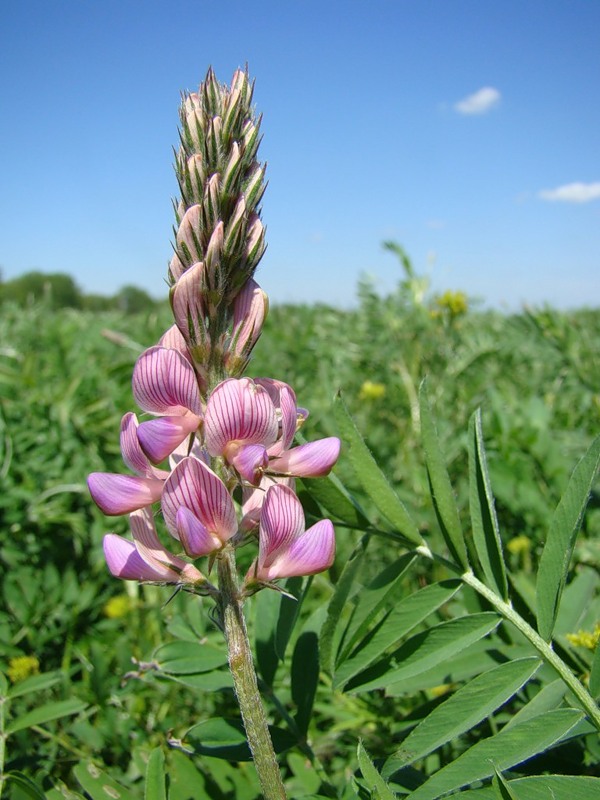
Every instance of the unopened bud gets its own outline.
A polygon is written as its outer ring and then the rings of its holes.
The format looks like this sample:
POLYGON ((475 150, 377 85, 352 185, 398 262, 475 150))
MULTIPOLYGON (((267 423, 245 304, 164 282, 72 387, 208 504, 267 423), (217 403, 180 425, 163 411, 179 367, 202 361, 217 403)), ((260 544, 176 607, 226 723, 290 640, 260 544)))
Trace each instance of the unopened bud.
POLYGON ((232 193, 240 173, 242 164, 241 151, 237 142, 234 142, 231 148, 227 163, 226 163, 223 176, 223 191, 228 194, 232 193))
POLYGON ((201 230, 201 205, 195 204, 186 211, 179 227, 176 238, 178 249, 183 255, 183 260, 189 264, 201 260, 203 256, 200 234, 201 230))

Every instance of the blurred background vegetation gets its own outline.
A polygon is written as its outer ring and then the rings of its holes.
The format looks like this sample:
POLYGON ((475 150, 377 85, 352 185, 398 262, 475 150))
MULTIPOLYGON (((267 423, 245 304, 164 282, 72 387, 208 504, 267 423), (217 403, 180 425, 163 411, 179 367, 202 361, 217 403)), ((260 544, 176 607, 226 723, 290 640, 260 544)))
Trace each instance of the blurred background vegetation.
MULTIPOLYGON (((143 756, 152 747, 206 716, 235 715, 235 703, 225 677, 223 691, 187 685, 184 676, 169 676, 138 664, 151 663, 156 648, 171 638, 208 638, 221 648, 220 637, 199 602, 178 595, 167 605, 168 590, 118 582, 108 575, 101 552, 102 535, 109 530, 126 533, 126 519, 106 520, 89 499, 85 479, 90 471, 123 471, 118 436, 121 415, 134 407, 130 384, 133 365, 142 349, 155 343, 171 322, 167 301, 156 302, 140 289, 126 286, 112 298, 83 295, 69 276, 32 273, 0 284, 0 569, 3 575, 0 615, 0 668, 14 685, 40 672, 58 675, 57 681, 42 690, 42 699, 80 698, 86 711, 11 736, 7 766, 25 771, 47 788, 69 778, 71 768, 82 756, 98 759, 122 781, 133 785, 143 771, 143 756)), ((251 365, 251 375, 281 378, 294 387, 299 404, 311 410, 304 432, 308 439, 337 433, 331 408, 332 398, 340 391, 377 460, 426 536, 437 537, 419 436, 418 387, 425 376, 460 510, 468 517, 466 434, 469 415, 481 406, 490 471, 502 536, 520 591, 527 595, 551 516, 576 462, 600 427, 600 308, 561 312, 547 308, 508 313, 473 309, 467 294, 454 290, 435 296, 414 271, 402 248, 389 243, 405 272, 394 293, 381 298, 367 279, 359 285, 357 307, 344 311, 325 304, 273 306, 251 365)), ((332 705, 324 688, 318 699, 315 725, 330 734, 322 738, 325 760, 342 771, 357 738, 373 739, 386 701, 342 696, 332 705)), ((600 495, 593 494, 573 564, 599 572, 600 495)), ((211 797, 230 797, 222 786, 234 786, 236 775, 224 777, 225 762, 188 765, 211 797)), ((338 558, 330 576, 334 582, 361 532, 338 528, 338 558)), ((302 611, 309 616, 331 593, 331 582, 319 575, 302 611)), ((386 541, 371 549, 373 575, 391 558, 386 541)), ((336 473, 351 489, 356 482, 343 453, 336 473)), ((24 713, 41 702, 39 693, 16 701, 14 713, 24 713)), ((591 650, 598 639, 591 624, 588 631, 571 631, 591 650)), ((373 519, 378 515, 367 497, 355 494, 373 519)), ((415 586, 431 577, 416 571, 409 578, 415 586)), ((308 518, 321 512, 307 496, 308 518)), ((400 703, 407 714, 412 702, 406 697, 400 703)), ((173 760, 186 759, 175 750, 173 760)))

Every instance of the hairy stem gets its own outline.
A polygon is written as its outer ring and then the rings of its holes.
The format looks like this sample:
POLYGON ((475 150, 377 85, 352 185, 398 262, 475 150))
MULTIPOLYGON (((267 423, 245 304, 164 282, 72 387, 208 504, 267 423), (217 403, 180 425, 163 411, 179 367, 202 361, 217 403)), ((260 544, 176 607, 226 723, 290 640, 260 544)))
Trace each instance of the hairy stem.
POLYGON ((472 588, 488 601, 501 615, 515 626, 528 640, 546 662, 553 668, 575 696, 597 729, 600 730, 600 708, 586 689, 571 670, 553 649, 551 643, 546 642, 513 608, 513 607, 477 578, 471 571, 463 572, 460 567, 434 554, 426 547, 418 547, 417 552, 421 555, 442 563, 454 572, 460 575, 461 580, 472 588))
POLYGON ((256 675, 242 607, 243 602, 240 596, 236 575, 235 554, 232 547, 226 546, 223 550, 218 562, 219 586, 221 597, 220 607, 223 625, 228 646, 229 664, 233 679, 236 694, 245 728, 248 741, 260 782, 265 800, 286 800, 286 795, 268 728, 263 704, 258 688, 256 675))

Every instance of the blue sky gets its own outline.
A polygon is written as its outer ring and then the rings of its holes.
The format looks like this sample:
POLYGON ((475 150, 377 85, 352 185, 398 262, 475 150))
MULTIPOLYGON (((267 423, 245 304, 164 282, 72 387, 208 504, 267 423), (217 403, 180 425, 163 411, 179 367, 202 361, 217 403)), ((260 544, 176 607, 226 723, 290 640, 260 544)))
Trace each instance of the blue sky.
POLYGON ((110 294, 126 283, 138 284, 157 297, 167 294, 164 279, 170 251, 174 182, 171 147, 176 143, 180 90, 195 90, 211 63, 221 81, 229 81, 235 68, 247 63, 256 82, 255 102, 264 115, 261 155, 268 163, 269 184, 262 207, 269 245, 257 277, 273 301, 322 301, 346 307, 354 302, 359 275, 370 274, 380 292, 390 291, 401 276, 396 260, 380 246, 385 238, 404 245, 418 271, 430 274, 433 290, 462 289, 492 305, 514 309, 525 302, 563 307, 600 304, 600 4, 594 0, 393 0, 211 2, 178 0, 6 0, 0 32, 0 263, 5 280, 30 269, 71 273, 84 290, 110 294))

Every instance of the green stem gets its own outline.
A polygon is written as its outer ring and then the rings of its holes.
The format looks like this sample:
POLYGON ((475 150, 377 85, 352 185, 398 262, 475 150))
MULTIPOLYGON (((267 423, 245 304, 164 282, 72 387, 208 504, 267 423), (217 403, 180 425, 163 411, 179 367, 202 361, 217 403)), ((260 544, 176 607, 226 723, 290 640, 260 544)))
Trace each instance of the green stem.
POLYGON ((597 729, 600 730, 600 709, 592 697, 575 675, 553 649, 551 643, 546 642, 509 604, 483 583, 470 571, 462 572, 462 568, 434 554, 426 547, 417 547, 417 552, 426 557, 442 563, 454 572, 460 575, 461 580, 472 588, 489 602, 503 617, 509 621, 523 634, 542 657, 557 673, 575 696, 597 729))
POLYGON ((5 780, 4 766, 6 750, 5 716, 5 709, 8 702, 8 697, 4 696, 4 690, 0 688, 0 797, 1 797, 5 780))
POLYGON ((236 694, 250 747, 265 800, 286 800, 286 795, 269 732, 261 696, 258 690, 257 679, 242 609, 243 600, 240 595, 236 575, 235 555, 233 547, 227 546, 222 551, 218 563, 221 615, 228 647, 229 665, 232 675, 236 694))

